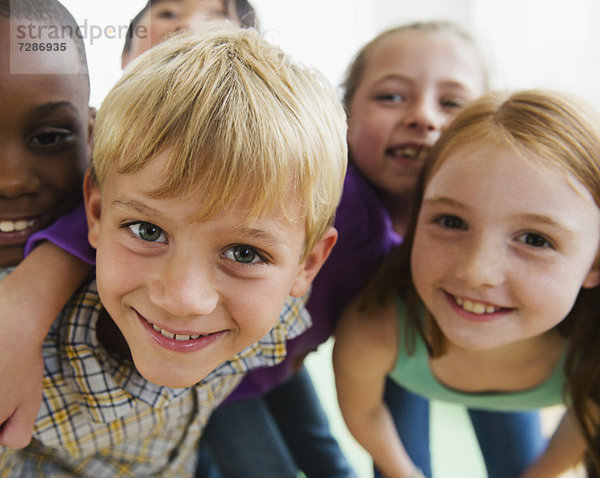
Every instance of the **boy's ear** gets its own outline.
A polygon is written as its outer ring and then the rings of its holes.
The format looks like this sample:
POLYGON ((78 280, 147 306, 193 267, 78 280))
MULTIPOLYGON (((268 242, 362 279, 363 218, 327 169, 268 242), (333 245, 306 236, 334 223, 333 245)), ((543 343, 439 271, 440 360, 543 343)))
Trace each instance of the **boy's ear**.
POLYGON ((296 297, 302 297, 307 293, 313 280, 328 257, 336 242, 339 234, 335 228, 330 227, 319 241, 314 247, 302 265, 300 270, 293 284, 289 295, 296 297))
POLYGON ((88 240, 92 247, 96 248, 97 246, 100 227, 101 205, 101 196, 100 191, 95 181, 91 179, 90 172, 88 169, 84 177, 83 186, 84 200, 88 230, 88 240))

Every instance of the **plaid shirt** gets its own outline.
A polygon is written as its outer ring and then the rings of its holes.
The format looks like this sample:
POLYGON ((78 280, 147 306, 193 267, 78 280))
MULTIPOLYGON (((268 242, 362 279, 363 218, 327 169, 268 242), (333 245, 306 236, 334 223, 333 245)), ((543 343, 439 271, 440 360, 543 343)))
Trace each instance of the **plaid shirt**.
MULTIPOLYGON (((285 340, 300 334, 310 326, 310 319, 304 307, 305 299, 289 298, 277 324, 266 337, 217 368, 196 386, 182 389, 173 389, 153 384, 139 375, 131 361, 120 359, 108 353, 96 339, 96 325, 102 308, 94 281, 76 294, 54 323, 43 345, 45 367, 43 401, 36 421, 32 443, 23 450, 11 450, 0 446, 0 477, 32 478, 41 476, 106 478, 123 477, 184 477, 194 475, 198 440, 211 412, 237 385, 245 372, 252 368, 277 364, 285 357, 285 340)), ((0 279, 9 272, 0 273, 0 279)))

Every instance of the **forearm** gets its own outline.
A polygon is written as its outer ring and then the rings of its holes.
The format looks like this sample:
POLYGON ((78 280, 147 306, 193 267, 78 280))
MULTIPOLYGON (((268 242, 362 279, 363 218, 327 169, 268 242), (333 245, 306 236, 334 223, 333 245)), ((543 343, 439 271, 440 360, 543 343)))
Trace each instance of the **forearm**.
POLYGON ((572 414, 568 411, 563 417, 555 432, 551 438, 547 448, 540 458, 525 472, 522 478, 547 478, 558 477, 563 473, 577 465, 582 459, 584 454, 586 445, 578 427, 572 414))
POLYGON ((384 477, 389 478, 408 478, 414 476, 415 467, 402 444, 395 427, 390 413, 385 405, 382 403, 370 412, 364 411, 342 410, 348 429, 365 450, 370 454, 374 462, 384 477))
POLYGON ((92 269, 91 266, 50 243, 45 242, 40 245, 15 268, 13 272, 0 282, 0 299, 4 304, 11 303, 3 310, 2 319, 3 327, 12 324, 22 328, 23 320, 27 321, 27 331, 33 342, 41 344, 53 321, 72 295, 92 269))
POLYGON ((26 446, 29 442, 42 397, 42 381, 43 371, 42 344, 53 321, 70 297, 90 271, 91 267, 68 253, 49 243, 42 243, 7 276, 0 283, 0 300, 2 313, 0 319, 3 332, 0 336, 0 423, 0 446, 19 448, 26 446))

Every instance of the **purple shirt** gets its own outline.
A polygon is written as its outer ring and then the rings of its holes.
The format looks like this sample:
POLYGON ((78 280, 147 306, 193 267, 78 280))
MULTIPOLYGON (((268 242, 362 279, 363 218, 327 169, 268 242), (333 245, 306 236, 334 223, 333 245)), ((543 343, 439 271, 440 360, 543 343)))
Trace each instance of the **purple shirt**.
POLYGON ((25 255, 28 255, 41 241, 48 240, 75 256, 92 265, 95 265, 95 249, 90 246, 87 235, 87 225, 84 205, 83 202, 71 211, 58 219, 50 226, 46 229, 36 232, 29 237, 25 247, 25 255))
MULTIPOLYGON (((287 380, 294 372, 294 363, 329 339, 333 332, 337 318, 349 302, 364 285, 366 281, 394 245, 400 244, 400 236, 393 231, 391 219, 372 185, 350 164, 345 180, 342 198, 336 214, 335 226, 339 233, 337 244, 314 281, 307 307, 312 317, 313 326, 298 337, 288 340, 287 345, 288 354, 283 362, 273 367, 260 368, 249 372, 227 401, 261 395, 287 380)), ((81 205, 55 222, 52 226, 31 236, 26 246, 26 254, 40 241, 48 240, 90 264, 95 264, 95 251, 88 243, 84 206, 81 205)))

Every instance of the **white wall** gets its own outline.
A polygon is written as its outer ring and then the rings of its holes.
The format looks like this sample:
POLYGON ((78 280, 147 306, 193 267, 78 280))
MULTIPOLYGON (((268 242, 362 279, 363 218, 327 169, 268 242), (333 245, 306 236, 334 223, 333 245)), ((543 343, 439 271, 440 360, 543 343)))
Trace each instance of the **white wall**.
MULTIPOLYGON (((540 86, 565 89, 583 96, 600 107, 600 28, 600 2, 594 0, 506 0, 499 2, 487 0, 324 0, 252 0, 267 37, 306 64, 317 67, 335 84, 339 84, 346 67, 358 47, 384 28, 410 21, 426 19, 447 19, 457 22, 473 33, 495 65, 493 76, 495 86, 515 88, 540 86)), ((91 26, 99 28, 126 26, 138 10, 145 4, 145 0, 63 0, 80 24, 88 27, 88 52, 92 81, 92 104, 97 106, 120 73, 120 55, 124 38, 108 38, 105 30, 101 39, 91 39, 91 26)))

